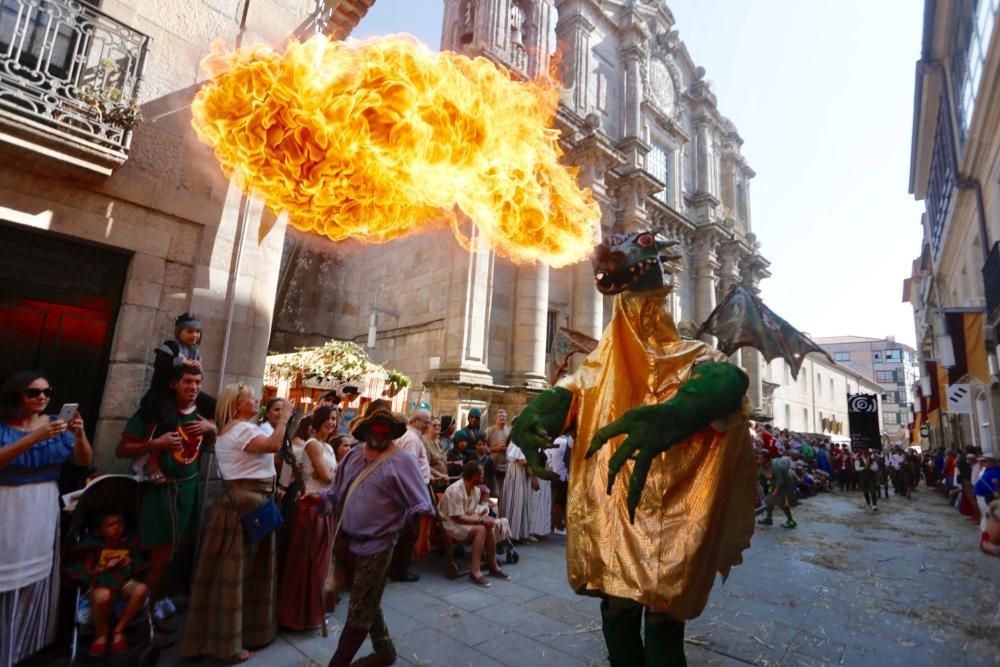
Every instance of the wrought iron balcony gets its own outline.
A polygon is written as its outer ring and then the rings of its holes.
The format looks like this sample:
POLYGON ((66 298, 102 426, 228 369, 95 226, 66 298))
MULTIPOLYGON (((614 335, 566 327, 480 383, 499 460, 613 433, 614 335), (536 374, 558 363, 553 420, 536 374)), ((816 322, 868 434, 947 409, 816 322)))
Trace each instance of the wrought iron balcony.
POLYGON ((1000 309, 1000 241, 993 245, 982 271, 984 281, 987 317, 991 322, 995 317, 1000 316, 997 309, 1000 309))
POLYGON ((121 164, 127 156, 133 128, 139 120, 137 101, 140 81, 150 38, 96 9, 90 0, 0 0, 0 122, 7 128, 14 127, 66 147, 80 148, 111 164, 121 164))

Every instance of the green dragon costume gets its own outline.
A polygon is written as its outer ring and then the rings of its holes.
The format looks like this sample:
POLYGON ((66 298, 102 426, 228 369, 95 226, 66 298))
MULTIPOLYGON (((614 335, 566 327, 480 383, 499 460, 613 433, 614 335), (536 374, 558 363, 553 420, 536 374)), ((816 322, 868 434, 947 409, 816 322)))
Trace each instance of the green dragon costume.
MULTIPOLYGON (((567 567, 570 584, 577 593, 602 597, 603 630, 612 666, 685 665, 683 642, 684 622, 701 614, 718 572, 725 576, 740 561, 753 533, 756 471, 744 400, 749 378, 722 353, 700 341, 681 339, 665 304, 673 283, 670 248, 677 244, 649 231, 614 236, 598 245, 593 257, 597 290, 615 296, 613 316, 599 343, 577 371, 537 397, 520 414, 511 433, 537 475, 548 478, 540 454, 555 438, 575 425, 577 442, 587 444, 572 451, 567 508, 567 567), (615 483, 620 473, 628 474, 628 484, 615 483), (645 615, 645 641, 640 630, 645 615)), ((810 341, 768 310, 747 290, 735 287, 708 321, 726 353, 751 343, 768 357, 783 356, 797 371, 805 353, 816 349, 810 341)))

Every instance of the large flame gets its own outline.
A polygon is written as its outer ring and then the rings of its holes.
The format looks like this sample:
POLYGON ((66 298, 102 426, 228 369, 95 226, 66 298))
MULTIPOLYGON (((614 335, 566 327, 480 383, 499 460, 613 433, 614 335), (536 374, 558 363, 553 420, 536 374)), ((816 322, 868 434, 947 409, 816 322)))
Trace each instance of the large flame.
POLYGON ((600 211, 589 190, 576 186, 576 170, 559 164, 558 132, 550 127, 558 103, 559 87, 553 80, 516 81, 486 58, 471 59, 451 52, 436 54, 408 38, 399 36, 344 43, 317 36, 304 43, 291 43, 283 54, 260 45, 227 53, 218 41, 201 65, 213 78, 198 92, 193 105, 193 125, 201 140, 212 146, 224 172, 261 196, 272 211, 287 211, 292 226, 339 240, 351 237, 380 243, 449 222, 463 245, 469 242, 459 229, 460 211, 474 223, 481 238, 499 253, 516 261, 541 261, 558 267, 586 258, 594 246, 600 211))

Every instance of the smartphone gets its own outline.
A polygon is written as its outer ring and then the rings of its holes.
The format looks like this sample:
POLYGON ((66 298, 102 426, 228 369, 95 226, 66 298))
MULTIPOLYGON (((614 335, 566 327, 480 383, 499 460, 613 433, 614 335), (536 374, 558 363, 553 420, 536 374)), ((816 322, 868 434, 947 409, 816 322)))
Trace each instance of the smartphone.
POLYGON ((67 403, 62 406, 58 414, 57 419, 68 423, 75 415, 80 405, 76 403, 67 403))

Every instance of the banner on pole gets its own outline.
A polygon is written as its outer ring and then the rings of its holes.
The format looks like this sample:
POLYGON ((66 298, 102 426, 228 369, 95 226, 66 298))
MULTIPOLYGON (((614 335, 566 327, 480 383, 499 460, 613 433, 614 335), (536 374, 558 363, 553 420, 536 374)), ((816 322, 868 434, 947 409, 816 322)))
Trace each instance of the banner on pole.
POLYGON ((848 413, 849 429, 852 449, 866 448, 871 449, 881 449, 881 426, 879 422, 878 403, 878 397, 873 394, 848 394, 848 413))

